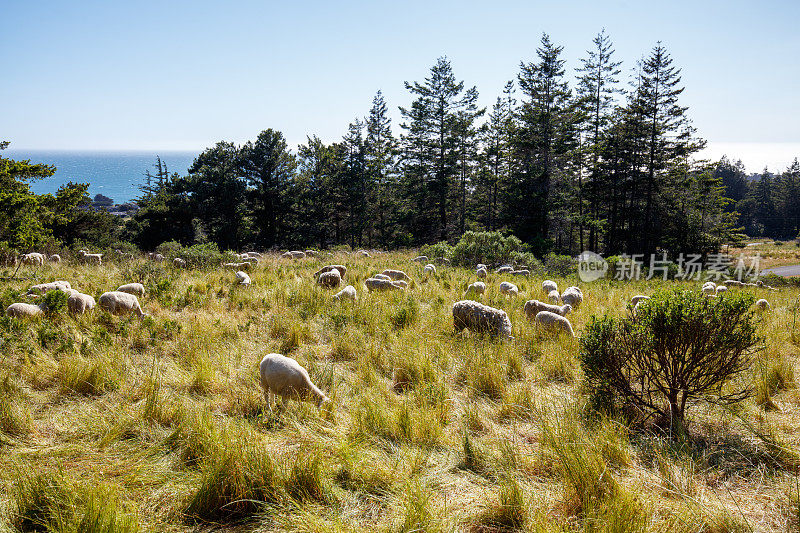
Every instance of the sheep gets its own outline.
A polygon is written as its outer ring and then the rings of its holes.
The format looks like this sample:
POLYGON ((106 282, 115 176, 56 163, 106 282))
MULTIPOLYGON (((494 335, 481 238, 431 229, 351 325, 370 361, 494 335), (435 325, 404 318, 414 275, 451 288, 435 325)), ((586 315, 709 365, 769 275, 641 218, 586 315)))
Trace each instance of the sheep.
POLYGON ((382 280, 392 281, 392 278, 387 275, 380 273, 372 276, 370 278, 382 280))
POLYGON ((558 289, 557 285, 554 281, 550 280, 545 280, 542 284, 542 289, 544 293, 548 294, 553 291, 557 291, 558 289))
POLYGON ((312 383, 307 370, 300 365, 295 359, 275 353, 271 353, 264 356, 259 366, 260 379, 265 399, 268 406, 272 405, 271 394, 276 394, 281 397, 284 404, 291 398, 314 401, 318 407, 330 400, 321 390, 312 383))
POLYGON ((476 274, 478 278, 483 279, 487 278, 488 273, 487 269, 485 267, 481 267, 476 270, 476 274))
POLYGON ((234 270, 250 270, 252 264, 248 262, 231 262, 229 263, 223 263, 222 267, 234 270))
POLYGON ((284 253, 279 257, 286 259, 293 259, 293 256, 291 252, 288 251, 284 253))
POLYGON ((568 319, 562 315, 547 311, 539 311, 535 317, 535 323, 542 326, 547 329, 559 329, 573 337, 575 336, 572 326, 568 319))
POLYGON ((322 273, 317 280, 318 285, 327 288, 334 288, 338 287, 341 283, 341 275, 337 269, 332 269, 332 270, 322 273))
POLYGON ((117 291, 110 291, 102 294, 99 299, 99 307, 114 315, 120 315, 132 313, 137 314, 140 318, 147 316, 142 310, 140 304, 136 295, 125 292, 117 291))
POLYGON ((428 257, 423 255, 420 255, 411 260, 414 262, 423 263, 427 263, 428 261, 428 257))
POLYGON ((473 294, 480 295, 484 294, 486 289, 486 285, 484 282, 476 281, 468 286, 464 295, 464 297, 473 294))
POLYGON ((487 265, 480 263, 476 265, 476 270, 481 269, 488 269, 487 265))
POLYGON ((392 282, 395 285, 401 288, 401 289, 405 289, 408 287, 408 283, 406 281, 402 280, 397 280, 392 282))
POLYGON ((42 253, 33 252, 22 255, 20 259, 23 265, 43 266, 45 257, 42 253))
POLYGON ((314 250, 308 249, 303 253, 305 253, 307 257, 315 257, 317 254, 314 250))
POLYGON ((454 303, 452 311, 454 326, 456 333, 460 333, 465 328, 475 333, 482 332, 486 332, 493 336, 500 336, 506 339, 513 339, 512 334, 512 324, 506 312, 500 309, 496 309, 471 300, 463 300, 454 303))
POLYGON ((264 256, 260 253, 252 251, 247 251, 240 255, 244 256, 255 257, 255 258, 260 259, 264 256))
POLYGON ((244 262, 252 264, 257 264, 259 263, 259 259, 255 257, 248 256, 242 257, 240 255, 241 262, 244 262))
POLYGON ((360 250, 356 252, 356 255, 367 257, 371 257, 371 254, 365 250, 360 250))
POLYGON ((718 285, 716 288, 716 294, 718 295, 722 293, 727 292, 728 288, 724 285, 718 285))
POLYGON ((495 273, 501 274, 506 273, 513 271, 513 267, 512 267, 508 265, 504 265, 495 270, 495 273))
POLYGON ((511 275, 518 276, 524 276, 526 277, 530 275, 530 271, 527 269, 523 269, 519 270, 514 270, 510 272, 511 275))
POLYGON ((102 265, 102 254, 95 254, 89 253, 85 250, 79 250, 79 254, 83 261, 87 263, 92 262, 98 265, 102 265))
POLYGON ((431 275, 431 274, 435 276, 437 272, 436 271, 436 266, 432 264, 427 264, 424 268, 422 273, 426 276, 431 275))
POLYGON ((57 264, 61 262, 61 258, 59 254, 53 254, 49 257, 49 261, 57 264))
POLYGON ((567 288, 561 296, 561 301, 566 304, 570 304, 575 310, 581 305, 583 298, 582 291, 577 287, 573 286, 567 288))
POLYGON ((509 282, 502 282, 499 287, 499 292, 508 296, 517 296, 519 291, 518 287, 514 284, 509 282))
POLYGON ((328 265, 322 268, 313 274, 316 279, 322 274, 331 270, 338 270, 340 277, 344 279, 346 275, 347 269, 344 265, 328 265))
POLYGON ((433 263, 436 264, 444 264, 448 265, 452 262, 450 260, 444 257, 438 257, 433 259, 433 263))
POLYGON ((71 289, 71 286, 69 282, 60 280, 57 280, 52 282, 39 284, 31 286, 28 291, 28 294, 32 294, 36 293, 43 294, 49 291, 58 290, 71 289))
POLYGON ((67 308, 71 314, 83 314, 88 311, 92 311, 96 305, 96 301, 91 295, 85 294, 76 291, 70 295, 67 301, 67 308))
POLYGON ((177 268, 185 268, 187 263, 184 259, 177 257, 173 259, 173 266, 177 268))
POLYGON ((13 303, 6 308, 6 316, 22 318, 40 315, 45 311, 41 305, 37 305, 25 303, 13 303))
POLYGON ((302 251, 300 251, 294 250, 296 251, 292 251, 288 252, 291 254, 292 259, 303 259, 306 257, 306 253, 302 251))
POLYGON ((381 291, 399 289, 403 289, 405 288, 396 281, 381 279, 373 278, 369 278, 364 281, 365 285, 370 292, 375 291, 381 291))
POLYGON ((140 297, 144 297, 145 293, 145 287, 140 283, 129 283, 121 286, 117 288, 117 291, 131 294, 140 297))
POLYGON ((356 290, 352 285, 348 285, 343 289, 339 292, 333 296, 333 299, 338 300, 351 300, 355 301, 357 298, 357 294, 356 290))
POLYGON ((635 306, 641 301, 650 299, 650 297, 649 296, 641 295, 636 295, 631 298, 631 303, 634 307, 635 306))
POLYGON ((701 289, 702 293, 707 295, 716 293, 716 284, 710 281, 706 281, 708 282, 704 283, 701 289))
POLYGON ((398 280, 411 281, 411 279, 405 272, 398 270, 387 269, 382 272, 383 275, 389 276, 393 280, 398 280))
POLYGON ((557 290, 553 290, 548 293, 548 298, 551 303, 556 304, 561 300, 561 296, 559 292, 557 290))
POLYGON ((239 283, 239 285, 250 286, 251 282, 251 279, 248 274, 242 271, 237 271, 236 273, 236 277, 239 283))
POLYGON ((725 280, 725 285, 729 287, 733 286, 737 286, 742 287, 740 286, 745 286, 746 284, 740 281, 736 280, 732 280, 728 279, 730 280, 725 280))
POLYGON ((754 305, 759 309, 757 310, 764 311, 772 309, 769 303, 766 299, 760 299, 756 301, 754 305))
POLYGON ((571 305, 567 304, 560 306, 545 303, 538 300, 529 300, 524 304, 523 311, 529 320, 533 320, 539 311, 548 311, 565 317, 572 309, 571 305))

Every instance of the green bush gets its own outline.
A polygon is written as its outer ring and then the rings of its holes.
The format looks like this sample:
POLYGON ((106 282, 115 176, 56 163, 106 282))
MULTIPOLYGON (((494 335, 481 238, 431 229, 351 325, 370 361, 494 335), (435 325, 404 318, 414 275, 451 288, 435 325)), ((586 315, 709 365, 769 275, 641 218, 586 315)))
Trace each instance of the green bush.
POLYGON ((45 310, 45 314, 52 317, 63 313, 66 308, 69 296, 65 292, 58 290, 53 290, 48 292, 42 297, 41 304, 45 310))
POLYGON ((512 261, 514 252, 526 252, 527 249, 520 239, 513 235, 505 237, 499 232, 482 232, 466 231, 453 249, 451 259, 454 265, 466 267, 473 267, 478 263, 492 264, 512 261))
POLYGON ((442 257, 449 259, 453 251, 453 247, 446 241, 442 241, 431 245, 425 245, 420 248, 420 254, 427 256, 431 260, 442 257))
POLYGON ((547 273, 562 276, 568 276, 577 272, 577 264, 571 256, 567 255, 560 255, 550 252, 544 258, 544 266, 547 273))
POLYGON ((746 293, 733 294, 720 298, 708 298, 697 291, 687 290, 659 291, 637 309, 637 314, 620 319, 593 317, 581 341, 580 357, 586 384, 591 393, 595 407, 610 412, 620 407, 619 402, 636 409, 646 417, 656 416, 665 422, 676 423, 679 430, 684 427, 685 413, 688 406, 701 400, 730 404, 750 396, 751 387, 726 387, 732 380, 749 368, 760 343, 751 309, 754 297, 746 293))

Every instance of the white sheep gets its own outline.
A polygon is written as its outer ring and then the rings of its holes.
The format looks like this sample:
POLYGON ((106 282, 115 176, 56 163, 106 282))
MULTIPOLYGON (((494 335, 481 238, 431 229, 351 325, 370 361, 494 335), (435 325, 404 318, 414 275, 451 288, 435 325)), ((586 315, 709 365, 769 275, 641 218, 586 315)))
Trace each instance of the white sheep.
POLYGON ((381 291, 401 289, 405 288, 397 281, 393 281, 384 279, 380 279, 372 277, 374 278, 369 278, 364 281, 365 286, 370 292, 375 291, 381 291))
POLYGON ((423 255, 422 255, 415 257, 412 261, 420 263, 427 263, 428 261, 428 257, 423 255))
POLYGON ((466 297, 472 295, 481 295, 485 293, 486 288, 486 284, 480 281, 476 281, 468 286, 464 295, 466 297))
POLYGON ((701 289, 702 293, 707 295, 714 294, 716 291, 716 286, 714 282, 708 281, 704 283, 701 289))
POLYGON ((548 329, 559 329, 573 337, 575 336, 574 331, 570 322, 567 318, 559 314, 547 311, 541 311, 536 314, 535 319, 536 324, 538 324, 548 329))
POLYGON ((36 316, 42 314, 44 310, 41 305, 37 305, 25 303, 13 303, 7 307, 6 312, 7 316, 22 318, 36 316))
POLYGON ((53 254, 49 257, 49 261, 53 263, 59 263, 61 262, 61 258, 59 254, 53 254))
POLYGON ((567 304, 560 306, 550 304, 536 300, 529 300, 524 304, 523 311, 529 320, 533 320, 538 313, 542 311, 548 311, 565 317, 572 309, 571 305, 567 304))
POLYGON ((338 270, 340 275, 343 280, 346 276, 347 268, 342 265, 328 265, 321 268, 321 269, 314 273, 314 277, 317 278, 322 274, 329 271, 334 270, 338 270))
POLYGON ((249 252, 245 252, 241 255, 253 257, 260 259, 264 256, 262 254, 254 251, 247 251, 249 252))
POLYGON ((320 274, 317 280, 318 285, 327 288, 334 288, 338 287, 341 283, 341 277, 340 273, 337 269, 333 269, 326 272, 320 274))
POLYGON ((766 299, 759 299, 754 304, 759 310, 764 311, 772 309, 769 303, 766 299))
POLYGON ((95 299, 90 295, 74 291, 69 297, 67 301, 67 308, 71 314, 83 314, 88 311, 92 311, 96 305, 95 299))
POLYGON ((234 270, 251 270, 251 262, 231 262, 229 263, 223 263, 223 268, 234 270))
POLYGON ((722 293, 727 292, 728 288, 724 285, 718 285, 716 288, 716 294, 718 295, 722 293))
POLYGON ((488 269, 488 266, 484 264, 480 263, 476 265, 476 270, 481 269, 488 269))
POLYGON ((725 285, 730 287, 733 286, 739 286, 737 287, 745 286, 746 284, 738 280, 734 280, 730 279, 724 281, 725 285))
POLYGON ((508 265, 504 265, 495 270, 495 273, 501 274, 506 273, 513 271, 513 267, 512 267, 508 265))
POLYGON ((250 286, 251 282, 251 280, 250 276, 246 273, 242 271, 237 271, 236 273, 236 277, 239 283, 239 285, 250 286))
POLYGON ((631 298, 631 303, 634 307, 635 306, 641 301, 650 299, 650 297, 649 296, 641 295, 636 295, 631 298))
POLYGON ((64 291, 66 289, 71 289, 71 285, 68 281, 56 280, 56 281, 34 285, 29 288, 28 294, 32 294, 36 293, 43 294, 49 291, 56 290, 60 290, 64 291))
POLYGON ((177 268, 185 268, 187 264, 185 260, 177 257, 173 259, 173 266, 177 268))
POLYGON ((380 273, 372 276, 370 277, 373 279, 385 280, 390 281, 392 280, 392 278, 384 274, 380 273))
POLYGON ((548 293, 548 298, 551 303, 556 304, 560 302, 561 296, 558 290, 553 290, 548 293))
POLYGON ((136 295, 124 292, 116 291, 110 291, 102 294, 99 299, 99 307, 114 315, 121 315, 134 313, 141 317, 147 316, 142 310, 136 295))
POLYGON ((282 253, 280 257, 284 259, 293 259, 293 256, 291 252, 289 251, 282 253))
POLYGON ((264 356, 259 367, 261 384, 263 389, 264 396, 268 406, 272 405, 271 394, 275 394, 281 397, 284 405, 290 398, 314 401, 318 407, 330 400, 321 390, 312 383, 307 370, 300 365, 295 359, 275 353, 271 353, 264 356))
POLYGON ((405 289, 409 286, 408 282, 407 282, 403 280, 395 280, 397 281, 392 281, 393 284, 401 288, 401 289, 405 289))
POLYGON ((454 326, 456 333, 460 333, 465 328, 475 333, 486 332, 493 336, 499 336, 509 339, 513 339, 512 334, 512 324, 506 312, 500 309, 493 308, 471 300, 464 300, 454 303, 452 311, 454 326))
POLYGON ((573 309, 577 309, 581 304, 583 300, 582 292, 580 288, 575 286, 567 288, 561 295, 561 301, 566 304, 570 304, 573 308, 573 309))
POLYGON ((348 285, 343 289, 339 292, 333 296, 333 299, 338 300, 351 300, 355 301, 357 298, 357 291, 352 285, 348 285))
POLYGON ((22 255, 20 259, 22 264, 29 265, 38 266, 42 266, 44 263, 46 257, 42 254, 37 252, 33 252, 22 255))
POLYGON ((79 253, 80 257, 82 258, 84 262, 88 263, 92 262, 98 265, 102 265, 102 255, 104 254, 99 254, 89 253, 85 250, 80 250, 79 253))
POLYGON ((367 257, 371 257, 371 254, 365 250, 360 250, 356 252, 356 255, 367 257))
POLYGON ((485 279, 487 277, 488 273, 487 269, 486 268, 482 266, 477 269, 476 272, 477 277, 481 279, 485 279))
POLYGON ((542 289, 544 293, 549 295, 549 293, 553 291, 557 291, 558 289, 556 282, 555 282, 551 280, 545 280, 542 284, 542 289))
POLYGON ((142 283, 130 283, 119 286, 116 291, 132 294, 140 297, 144 297, 145 293, 145 289, 142 283))
POLYGON ((424 276, 432 275, 436 276, 436 266, 432 264, 428 264, 424 267, 423 272, 424 276))
POLYGON ((499 292, 508 296, 517 296, 519 291, 518 287, 515 284, 505 281, 500 284, 499 288, 499 292))
POLYGON ((389 269, 387 269, 382 272, 383 275, 389 276, 393 280, 398 280, 411 281, 411 279, 404 271, 389 269))
POLYGON ((514 270, 510 272, 511 275, 518 276, 524 276, 526 277, 530 275, 530 271, 527 269, 522 269, 518 270, 514 270))
POLYGON ((316 251, 309 249, 308 249, 303 252, 305 253, 307 257, 314 257, 317 255, 316 251))

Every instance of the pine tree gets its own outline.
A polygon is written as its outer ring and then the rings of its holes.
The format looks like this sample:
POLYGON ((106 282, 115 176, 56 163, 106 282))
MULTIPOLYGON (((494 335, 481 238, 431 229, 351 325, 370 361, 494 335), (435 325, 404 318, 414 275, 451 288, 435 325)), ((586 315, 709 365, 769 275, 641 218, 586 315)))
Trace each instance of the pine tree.
POLYGON ((394 165, 395 161, 396 141, 393 137, 391 130, 391 120, 388 116, 387 106, 381 92, 379 90, 373 100, 372 107, 366 121, 365 153, 367 178, 371 184, 371 194, 369 198, 369 211, 374 214, 377 220, 373 221, 374 231, 382 248, 388 246, 393 233, 392 228, 396 220, 396 211, 395 199, 396 189, 394 165))

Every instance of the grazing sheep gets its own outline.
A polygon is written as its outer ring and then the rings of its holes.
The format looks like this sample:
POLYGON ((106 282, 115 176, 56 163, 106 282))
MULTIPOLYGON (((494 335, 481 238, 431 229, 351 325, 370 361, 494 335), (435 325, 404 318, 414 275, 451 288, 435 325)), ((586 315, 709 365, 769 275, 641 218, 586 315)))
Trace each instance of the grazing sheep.
POLYGON ((360 250, 356 252, 356 255, 367 257, 371 257, 371 254, 365 250, 360 250))
POLYGON ((40 315, 43 313, 43 308, 39 305, 24 303, 12 303, 6 310, 6 314, 11 317, 15 317, 22 318, 40 315))
POLYGON ((754 304, 759 310, 764 311, 772 309, 769 303, 766 299, 759 299, 754 304))
POLYGON ((476 273, 477 277, 481 279, 485 279, 487 277, 488 273, 487 269, 484 266, 477 268, 476 273))
POLYGON ((473 294, 477 295, 481 295, 485 293, 486 288, 486 284, 484 282, 476 281, 468 286, 466 291, 464 297, 466 297, 473 294))
POLYGON ((716 294, 718 295, 721 293, 727 292, 728 288, 724 285, 718 285, 716 288, 716 294))
POLYGON ((428 257, 423 255, 413 258, 412 261, 422 263, 427 263, 428 261, 428 257))
POLYGON ((650 299, 650 297, 649 296, 641 295, 636 295, 631 298, 631 303, 634 307, 635 306, 641 301, 650 299))
POLYGON ((92 262, 98 265, 102 265, 102 254, 95 254, 89 253, 84 250, 79 250, 79 254, 83 261, 87 263, 92 262))
POLYGON ((254 257, 260 259, 264 256, 260 253, 253 251, 247 251, 240 255, 254 257))
POLYGON ((332 270, 322 273, 317 280, 318 285, 327 288, 334 288, 338 287, 341 283, 341 277, 340 272, 336 269, 332 269, 332 270))
POLYGON ((524 276, 526 277, 530 275, 530 271, 527 269, 523 269, 519 270, 514 270, 510 272, 511 275, 518 276, 524 276))
POLYGON ((351 300, 355 301, 357 298, 357 294, 356 290, 352 285, 348 285, 343 289, 332 297, 336 300, 351 300))
POLYGON ((432 275, 436 275, 436 266, 432 264, 428 264, 424 267, 423 272, 424 276, 432 275))
POLYGON ((75 291, 69 297, 67 301, 67 308, 71 314, 83 314, 88 311, 92 311, 96 305, 96 301, 91 295, 85 294, 75 291))
POLYGON ((548 299, 551 303, 556 304, 560 302, 561 296, 558 290, 553 290, 548 293, 548 299))
POLYGON ((581 305, 583 298, 582 292, 579 287, 573 286, 567 288, 561 296, 561 301, 566 304, 570 304, 575 310, 581 305))
POLYGON ((383 279, 376 278, 368 278, 363 282, 369 291, 382 291, 400 289, 406 288, 400 284, 400 282, 383 279))
POLYGON ((99 299, 99 307, 114 315, 121 315, 133 313, 137 314, 140 318, 146 316, 140 306, 137 296, 126 292, 116 291, 102 293, 99 299))
POLYGON ((49 257, 49 261, 53 263, 59 263, 61 262, 61 258, 59 254, 53 254, 49 257))
POLYGON ((523 310, 528 319, 531 320, 535 319, 536 314, 542 311, 548 311, 565 317, 573 308, 568 304, 561 306, 554 305, 539 301, 540 300, 529 300, 524 305, 523 310))
POLYGON ((730 287, 733 286, 737 286, 742 287, 740 286, 745 286, 746 284, 740 281, 736 280, 725 280, 725 285, 730 287))
POLYGON ((255 257, 247 256, 243 257, 240 257, 241 261, 242 262, 246 262, 252 264, 257 264, 259 263, 259 259, 255 257))
POLYGON ((56 280, 52 282, 39 284, 31 286, 28 291, 28 294, 32 294, 36 293, 43 294, 49 291, 56 290, 60 290, 71 289, 71 284, 67 281, 56 280))
POLYGON ((387 269, 382 272, 383 275, 389 276, 393 280, 398 280, 411 281, 411 279, 405 272, 398 270, 387 269))
POLYGON ((535 319, 536 324, 538 324, 548 329, 559 329, 573 337, 575 336, 574 331, 568 319, 562 315, 547 311, 541 311, 536 314, 535 319))
POLYGON ((542 284, 542 289, 544 293, 548 294, 553 291, 557 291, 558 289, 557 285, 554 281, 550 280, 545 280, 542 284))
POLYGON ((315 272, 314 277, 317 278, 323 273, 333 270, 338 270, 340 275, 343 280, 346 276, 347 268, 342 265, 328 265, 315 272))
POLYGON ((314 401, 318 407, 330 400, 320 389, 313 384, 306 369, 301 366, 295 359, 274 353, 270 353, 264 356, 260 364, 260 380, 267 405, 271 405, 271 393, 282 397, 283 404, 290 398, 314 401))
POLYGON ((513 267, 512 267, 508 265, 504 265, 495 270, 495 273, 501 274, 506 273, 513 271, 513 267))
POLYGON ((306 253, 304 251, 300 251, 294 250, 296 251, 292 251, 288 252, 291 254, 292 259, 303 259, 306 257, 306 253))
POLYGON ((156 262, 162 262, 164 261, 164 257, 162 254, 154 252, 150 252, 147 254, 149 258, 156 262))
POLYGON ((187 263, 184 259, 177 257, 173 259, 173 266, 177 268, 185 268, 187 263))
POLYGON ((293 256, 291 252, 288 251, 284 253, 279 257, 286 259, 293 259, 293 256))
POLYGON ((372 276, 370 276, 374 279, 386 280, 390 281, 393 279, 392 278, 384 274, 379 273, 372 276))
POLYGON ((241 262, 235 263, 223 263, 222 267, 234 270, 250 270, 251 266, 251 262, 241 262))
POLYGON ((45 257, 42 253, 33 252, 22 255, 20 259, 22 264, 27 265, 40 266, 44 265, 45 257))
POLYGON ((499 287, 499 292, 508 296, 517 296, 519 291, 517 286, 512 283, 503 281, 499 287))
POLYGON ((471 300, 463 300, 458 302, 454 303, 452 311, 455 331, 459 333, 466 328, 475 333, 482 332, 486 332, 493 336, 499 336, 509 339, 513 339, 512 335, 512 324, 506 312, 500 309, 496 309, 471 300))
POLYGON ((248 274, 242 271, 237 271, 236 273, 236 277, 239 282, 239 285, 250 286, 251 282, 251 279, 248 274))
POLYGON ((145 287, 140 283, 129 283, 118 287, 117 291, 131 294, 135 295, 139 297, 144 297, 145 293, 145 287))
POLYGON ((401 288, 401 289, 405 289, 408 287, 408 283, 406 281, 402 280, 395 280, 397 281, 392 281, 393 284, 401 288))
POLYGON ((710 281, 706 281, 708 282, 704 283, 701 289, 702 293, 707 295, 716 293, 716 284, 710 281))
POLYGON ((307 257, 315 257, 317 254, 314 250, 308 249, 303 253, 305 253, 307 257))

